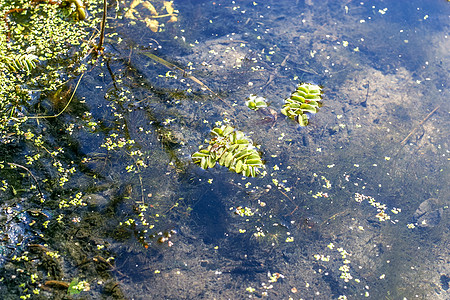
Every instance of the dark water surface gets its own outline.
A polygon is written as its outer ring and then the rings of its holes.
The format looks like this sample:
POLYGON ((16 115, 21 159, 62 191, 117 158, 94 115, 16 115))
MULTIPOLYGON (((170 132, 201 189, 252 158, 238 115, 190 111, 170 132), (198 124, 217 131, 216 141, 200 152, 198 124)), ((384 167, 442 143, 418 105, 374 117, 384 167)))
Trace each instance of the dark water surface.
MULTIPOLYGON (((77 91, 77 102, 70 112, 51 124, 55 139, 67 146, 65 157, 80 170, 65 186, 64 190, 50 195, 56 205, 48 213, 54 225, 45 243, 61 255, 60 261, 39 267, 48 270, 52 264, 54 279, 70 282, 74 277, 89 282, 90 290, 71 297, 86 299, 407 299, 450 299, 449 230, 449 70, 450 54, 449 23, 450 3, 444 0, 422 1, 294 1, 214 1, 174 0, 173 6, 178 12, 177 22, 168 22, 169 17, 158 18, 160 32, 153 32, 144 19, 152 14, 142 3, 136 6, 135 20, 124 15, 131 1, 111 6, 105 60, 85 74, 77 91), (210 136, 210 129, 220 124, 228 124, 244 132, 258 145, 266 166, 264 177, 247 178, 219 166, 204 170, 192 162, 191 156, 210 136), (279 113, 284 101, 301 81, 323 86, 323 106, 305 128, 279 113), (248 109, 245 102, 250 93, 265 97, 276 114, 269 115, 248 109), (86 206, 61 211, 60 198, 74 197, 79 191, 86 206), (146 56, 143 52, 151 53, 185 71, 180 71, 146 56), (55 220, 63 212, 69 221, 59 225, 55 220)), ((67 292, 49 288, 36 297, 64 298, 67 292)), ((162 13, 163 1, 152 1, 155 8, 162 13)), ((6 279, 2 290, 11 285, 12 279, 6 279)))

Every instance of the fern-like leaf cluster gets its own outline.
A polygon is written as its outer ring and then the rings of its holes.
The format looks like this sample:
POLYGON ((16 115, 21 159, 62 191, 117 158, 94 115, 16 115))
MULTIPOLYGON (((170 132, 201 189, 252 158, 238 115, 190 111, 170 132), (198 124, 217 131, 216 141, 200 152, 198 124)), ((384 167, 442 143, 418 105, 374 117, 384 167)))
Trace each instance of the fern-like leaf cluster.
POLYGON ((23 71, 27 73, 27 74, 31 73, 32 70, 36 68, 36 63, 40 61, 39 60, 37 56, 29 53, 24 53, 26 54, 18 54, 14 56, 10 57, 9 56, 3 57, 4 62, 5 62, 9 69, 13 72, 18 72, 23 71))
POLYGON ((313 84, 307 83, 303 83, 298 86, 295 92, 293 92, 289 98, 285 99, 285 103, 281 111, 281 113, 294 120, 302 126, 308 125, 308 114, 315 114, 322 105, 321 101, 322 99, 322 90, 320 86, 313 84))
POLYGON ((245 136, 243 132, 239 131, 228 125, 224 125, 222 126, 213 128, 211 132, 214 137, 208 141, 208 145, 205 150, 201 145, 199 151, 194 153, 192 156, 193 161, 204 169, 211 168, 215 166, 218 163, 239 174, 242 174, 248 177, 256 177, 264 167, 261 157, 251 140, 245 136))

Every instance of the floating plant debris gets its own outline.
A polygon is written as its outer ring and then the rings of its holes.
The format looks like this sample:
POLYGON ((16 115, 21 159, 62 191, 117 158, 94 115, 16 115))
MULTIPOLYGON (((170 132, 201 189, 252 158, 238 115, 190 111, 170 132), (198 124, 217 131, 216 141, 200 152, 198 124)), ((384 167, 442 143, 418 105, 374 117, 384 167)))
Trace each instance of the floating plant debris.
POLYGON ((178 22, 178 11, 174 9, 172 1, 164 1, 162 10, 166 10, 166 14, 159 14, 157 10, 153 4, 148 1, 137 0, 133 0, 125 15, 126 18, 132 20, 138 20, 142 22, 153 32, 158 32, 160 29, 160 27, 164 27, 164 23, 160 24, 160 22, 156 19, 170 17, 170 19, 166 22, 169 23, 178 22), (145 10, 140 13, 137 8, 140 4, 150 12, 151 16, 143 17, 142 18, 141 13, 144 15, 145 10))
POLYGON ((256 111, 256 110, 267 107, 268 105, 265 98, 263 97, 258 96, 254 94, 251 94, 247 99, 247 100, 245 103, 247 107, 251 109, 256 111))
POLYGON ((248 177, 254 177, 260 173, 260 169, 265 168, 257 149, 249 138, 247 138, 243 132, 239 131, 228 125, 224 125, 222 126, 213 128, 211 132, 214 137, 208 141, 208 146, 204 150, 202 145, 197 153, 196 151, 192 156, 193 161, 204 169, 211 168, 215 166, 218 163, 239 174, 240 173, 248 177))
POLYGON ((303 83, 298 86, 295 92, 293 92, 289 98, 285 99, 285 103, 282 108, 281 113, 294 120, 302 126, 308 125, 308 114, 315 114, 322 105, 321 101, 322 99, 322 90, 320 86, 313 84, 307 83, 303 83))

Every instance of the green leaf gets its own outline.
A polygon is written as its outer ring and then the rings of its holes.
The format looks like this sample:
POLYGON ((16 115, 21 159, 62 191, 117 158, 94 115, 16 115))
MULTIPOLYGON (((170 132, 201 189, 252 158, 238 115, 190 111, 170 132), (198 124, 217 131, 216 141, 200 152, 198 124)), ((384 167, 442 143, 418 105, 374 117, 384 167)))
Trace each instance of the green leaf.
POLYGON ((262 166, 262 161, 259 159, 248 159, 244 162, 248 165, 255 166, 262 166))
POLYGON ((220 128, 216 128, 218 127, 212 129, 212 133, 218 136, 223 136, 223 130, 220 128))
POLYGON ((250 146, 247 144, 236 144, 234 145, 238 145, 237 146, 233 152, 234 152, 234 154, 241 152, 241 151, 246 149, 250 146))
POLYGON ((321 88, 318 86, 311 86, 309 89, 309 93, 312 94, 319 94, 320 96, 321 92, 321 88))
POLYGON ((304 104, 296 103, 290 103, 289 107, 292 109, 298 108, 302 107, 300 106, 304 104))
POLYGON ((192 158, 197 158, 201 159, 199 158, 210 156, 207 154, 199 152, 194 152, 196 153, 192 154, 192 158))
POLYGON ((316 113, 317 111, 317 110, 314 106, 307 104, 302 104, 300 107, 301 110, 305 112, 316 113))
POLYGON ((207 157, 202 157, 200 163, 200 167, 204 169, 207 169, 208 167, 208 162, 207 157))
POLYGON ((74 295, 79 294, 81 293, 79 292, 82 292, 74 287, 78 285, 78 279, 73 279, 69 285, 68 289, 68 293, 71 295, 74 295))
POLYGON ((256 109, 256 104, 253 102, 249 101, 247 102, 246 103, 247 107, 253 110, 256 109))
POLYGON ((308 94, 310 95, 306 95, 305 98, 309 100, 320 100, 321 98, 321 96, 320 95, 308 94))
POLYGON ((218 158, 222 157, 226 150, 224 147, 220 147, 219 149, 215 151, 215 153, 214 157, 217 159, 220 159, 218 158))
POLYGON ((243 132, 239 131, 235 131, 235 136, 234 134, 235 140, 240 140, 245 139, 245 136, 243 132))
POLYGON ((267 103, 263 101, 258 101, 260 102, 256 102, 255 104, 257 108, 267 107, 267 103))
POLYGON ((247 176, 251 175, 249 176, 256 177, 257 169, 253 167, 249 167, 248 169, 249 173, 250 174, 246 176, 249 177, 247 176))
POLYGON ((233 161, 233 153, 229 152, 230 153, 227 153, 225 158, 225 162, 224 166, 228 168, 231 166, 231 162, 233 161))
POLYGON ((307 126, 309 122, 308 119, 307 115, 302 114, 304 115, 300 115, 297 117, 297 121, 300 125, 301 126, 307 126))
POLYGON ((261 159, 259 154, 255 151, 254 152, 253 150, 251 155, 247 157, 247 160, 260 159, 261 159))
POLYGON ((297 102, 300 102, 304 103, 305 101, 305 97, 300 96, 296 95, 291 95, 290 100, 293 100, 297 102))
POLYGON ((228 125, 224 128, 223 132, 223 136, 227 136, 234 131, 234 128, 228 125))
POLYGON ((237 161, 235 168, 236 173, 241 173, 243 170, 243 164, 242 160, 238 160, 240 161, 237 161))
POLYGON ((302 85, 297 87, 297 92, 301 93, 302 91, 304 94, 308 94, 309 93, 309 89, 305 86, 302 85))
POLYGON ((247 156, 251 155, 252 152, 249 150, 244 150, 242 151, 238 154, 234 157, 237 157, 234 159, 238 160, 241 160, 245 158, 247 156))
POLYGON ((307 104, 318 107, 320 107, 320 102, 317 102, 313 100, 312 100, 308 102, 307 103, 307 104))
POLYGON ((249 144, 249 140, 245 139, 238 139, 240 140, 236 140, 235 143, 238 144, 249 144))
POLYGON ((215 166, 216 162, 216 160, 211 157, 207 157, 207 167, 212 168, 215 166))
POLYGON ((226 153, 223 153, 219 159, 218 164, 224 166, 225 164, 225 160, 228 154, 229 153, 224 152, 226 153))

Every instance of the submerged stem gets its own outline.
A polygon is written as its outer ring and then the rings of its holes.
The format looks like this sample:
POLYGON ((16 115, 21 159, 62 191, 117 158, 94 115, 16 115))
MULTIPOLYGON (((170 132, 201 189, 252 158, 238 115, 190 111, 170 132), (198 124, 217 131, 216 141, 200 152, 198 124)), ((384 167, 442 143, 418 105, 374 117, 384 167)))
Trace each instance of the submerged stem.
POLYGON ((97 50, 100 51, 104 48, 103 47, 104 35, 106 23, 107 9, 107 0, 104 0, 103 3, 103 16, 101 24, 101 28, 99 44, 98 43, 97 50))

